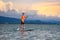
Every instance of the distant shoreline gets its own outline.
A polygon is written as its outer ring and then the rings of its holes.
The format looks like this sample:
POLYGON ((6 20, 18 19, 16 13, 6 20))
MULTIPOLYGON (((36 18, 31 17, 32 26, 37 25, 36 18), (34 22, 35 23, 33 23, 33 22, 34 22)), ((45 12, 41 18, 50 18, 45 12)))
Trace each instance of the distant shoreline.
MULTIPOLYGON (((0 24, 21 24, 21 19, 12 18, 6 17, 4 17, 0 16, 0 24)), ((25 20, 25 24, 60 24, 60 21, 53 21, 55 20, 49 21, 48 20, 46 21, 39 20, 35 19, 37 20, 25 20)))
MULTIPOLYGON (((40 25, 60 25, 60 24, 37 24, 40 25)), ((22 25, 20 23, 6 23, 9 24, 19 24, 22 25)), ((7 24, 5 23, 0 23, 1 24, 7 24)), ((27 22, 26 24, 28 24, 27 22)), ((35 24, 36 24, 36 23, 35 22, 35 24)))

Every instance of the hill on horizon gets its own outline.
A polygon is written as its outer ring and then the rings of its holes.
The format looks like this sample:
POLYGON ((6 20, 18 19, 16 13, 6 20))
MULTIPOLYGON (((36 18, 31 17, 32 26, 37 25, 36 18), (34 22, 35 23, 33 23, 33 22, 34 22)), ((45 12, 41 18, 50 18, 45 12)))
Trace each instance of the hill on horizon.
MULTIPOLYGON (((21 19, 12 18, 0 16, 0 24, 21 24, 21 19)), ((60 24, 60 21, 47 21, 49 20, 45 21, 39 20, 35 19, 37 20, 25 20, 25 24, 60 24)))

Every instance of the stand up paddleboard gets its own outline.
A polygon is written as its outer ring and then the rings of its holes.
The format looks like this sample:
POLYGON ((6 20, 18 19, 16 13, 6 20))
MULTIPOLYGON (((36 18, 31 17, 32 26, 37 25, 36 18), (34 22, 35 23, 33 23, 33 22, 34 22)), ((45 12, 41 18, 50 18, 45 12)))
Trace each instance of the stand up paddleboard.
POLYGON ((33 31, 35 29, 26 29, 28 30, 24 30, 27 31, 33 31))

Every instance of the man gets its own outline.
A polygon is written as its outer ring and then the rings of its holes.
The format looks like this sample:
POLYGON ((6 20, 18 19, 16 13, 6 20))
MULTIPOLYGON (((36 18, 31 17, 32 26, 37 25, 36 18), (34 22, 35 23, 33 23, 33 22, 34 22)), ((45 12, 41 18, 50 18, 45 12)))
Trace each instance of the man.
POLYGON ((27 17, 27 16, 24 15, 24 13, 22 13, 21 22, 21 24, 24 24, 24 22, 27 17))

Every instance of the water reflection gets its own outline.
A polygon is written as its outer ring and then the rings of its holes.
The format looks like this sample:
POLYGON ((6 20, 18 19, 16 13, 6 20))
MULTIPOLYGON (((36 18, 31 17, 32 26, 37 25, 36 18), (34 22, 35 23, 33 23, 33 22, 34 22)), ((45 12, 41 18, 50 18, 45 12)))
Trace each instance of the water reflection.
POLYGON ((21 35, 19 36, 21 36, 21 40, 25 40, 25 32, 24 28, 25 28, 24 24, 21 24, 20 27, 20 31, 21 35))

